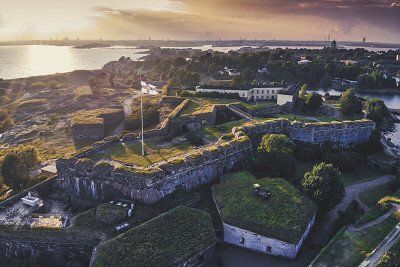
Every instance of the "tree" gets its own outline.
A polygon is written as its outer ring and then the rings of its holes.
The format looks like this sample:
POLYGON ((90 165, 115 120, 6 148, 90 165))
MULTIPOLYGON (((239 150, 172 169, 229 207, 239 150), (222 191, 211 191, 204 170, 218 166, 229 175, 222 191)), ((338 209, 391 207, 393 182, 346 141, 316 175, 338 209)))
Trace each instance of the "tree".
POLYGON ((13 188, 20 188, 29 182, 29 175, 31 170, 39 164, 38 154, 37 149, 29 146, 22 146, 15 149, 9 153, 5 155, 1 168, 1 174, 3 178, 5 184, 6 184, 13 188))
POLYGON ((242 75, 237 75, 236 77, 235 75, 232 81, 232 86, 236 88, 238 88, 242 87, 245 83, 244 79, 242 75))
POLYGON ((259 146, 257 154, 253 158, 253 165, 252 171, 259 174, 260 173, 266 174, 267 176, 274 177, 281 177, 289 179, 292 179, 296 177, 297 166, 297 162, 294 156, 293 157, 294 144, 288 137, 284 135, 274 134, 264 136, 259 146))
POLYGON ((306 101, 306 106, 308 110, 313 111, 317 110, 322 104, 323 102, 322 96, 320 94, 316 93, 310 93, 312 94, 307 94, 306 101))
POLYGON ((343 184, 341 180, 341 174, 339 170, 335 168, 332 164, 328 164, 323 162, 314 166, 311 172, 307 172, 304 177, 301 183, 303 189, 306 193, 317 205, 322 212, 327 212, 332 209, 341 202, 345 194, 345 190, 343 184))
POLYGON ((367 118, 372 120, 378 124, 379 125, 386 120, 391 118, 391 115, 389 110, 383 101, 380 99, 374 98, 376 99, 368 99, 366 103, 366 110, 367 118))
POLYGON ((264 135, 258 149, 259 152, 275 153, 292 154, 295 146, 293 142, 285 135, 283 134, 271 134, 267 135, 264 135))
POLYGON ((265 176, 272 177, 281 177, 290 180, 295 183, 300 182, 296 179, 297 163, 296 159, 293 155, 281 153, 277 153, 257 152, 257 154, 252 158, 252 162, 250 171, 254 173, 255 176, 260 176, 261 173, 264 178, 265 176))
POLYGON ((342 111, 343 114, 347 116, 353 116, 362 112, 362 104, 353 88, 350 88, 341 95, 340 100, 340 107, 342 111))
POLYGON ((308 86, 309 85, 305 84, 301 87, 299 94, 299 96, 300 98, 305 100, 307 96, 307 92, 308 86))

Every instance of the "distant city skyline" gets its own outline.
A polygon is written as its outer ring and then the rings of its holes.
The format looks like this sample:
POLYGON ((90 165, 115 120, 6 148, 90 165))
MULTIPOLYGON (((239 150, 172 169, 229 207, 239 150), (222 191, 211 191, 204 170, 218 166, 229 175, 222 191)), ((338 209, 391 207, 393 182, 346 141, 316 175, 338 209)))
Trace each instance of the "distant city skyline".
POLYGON ((381 42, 400 43, 400 1, 372 0, 325 0, 321 1, 307 0, 296 1, 270 0, 163 0, 159 1, 153 0, 142 1, 136 0, 61 1, 47 0, 16 0, 12 1, 0 0, 0 40, 6 40, 61 39, 67 36, 71 39, 116 39, 120 40, 149 39, 206 40, 224 39, 305 40, 326 40, 330 34, 330 40, 362 41, 365 36, 369 42, 381 42))

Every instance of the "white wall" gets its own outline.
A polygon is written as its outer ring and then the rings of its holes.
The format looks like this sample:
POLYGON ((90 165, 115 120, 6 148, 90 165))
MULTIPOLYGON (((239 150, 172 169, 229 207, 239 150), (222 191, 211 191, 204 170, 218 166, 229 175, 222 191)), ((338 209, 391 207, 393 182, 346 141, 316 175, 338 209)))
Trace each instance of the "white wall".
POLYGON ((251 97, 249 97, 256 100, 269 99, 277 99, 278 92, 284 88, 270 87, 272 88, 253 88, 249 90, 251 97))
POLYGON ((291 95, 278 94, 277 97, 277 104, 279 105, 283 105, 289 102, 293 102, 293 96, 291 95))
POLYGON ((256 234, 256 233, 243 229, 224 223, 223 222, 224 234, 224 241, 228 243, 263 253, 286 257, 291 258, 296 258, 297 255, 315 222, 315 213, 312 219, 305 230, 303 236, 297 244, 291 244, 286 242, 256 234))
POLYGON ((223 223, 224 231, 224 241, 231 244, 246 248, 263 253, 275 255, 292 258, 296 258, 296 246, 285 242, 263 236, 257 234, 253 232, 223 223), (268 247, 271 247, 269 252, 268 247))

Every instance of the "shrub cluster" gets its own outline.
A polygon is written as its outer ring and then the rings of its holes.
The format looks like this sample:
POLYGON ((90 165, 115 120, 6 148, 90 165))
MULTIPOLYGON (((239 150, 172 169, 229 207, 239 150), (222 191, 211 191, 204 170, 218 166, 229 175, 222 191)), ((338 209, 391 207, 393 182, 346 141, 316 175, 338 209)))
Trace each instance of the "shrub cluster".
POLYGON ((331 153, 325 154, 322 156, 322 160, 326 162, 332 163, 335 167, 339 168, 340 170, 344 172, 353 171, 363 164, 364 160, 363 156, 361 154, 353 152, 342 152, 335 154, 331 153))
POLYGON ((13 121, 6 110, 2 109, 0 109, 0 134, 3 133, 10 127, 14 124, 13 121))
POLYGON ((19 188, 29 183, 30 175, 30 171, 39 164, 39 159, 37 150, 33 147, 29 146, 19 146, 4 156, 0 171, 4 181, 4 183, 8 185, 13 188, 19 188))
POLYGON ((323 162, 314 166, 311 172, 307 172, 304 177, 301 184, 303 189, 310 198, 315 201, 319 208, 320 212, 326 212, 330 210, 334 207, 341 202, 345 194, 344 186, 341 180, 341 174, 339 170, 335 168, 332 164, 328 164, 323 162))

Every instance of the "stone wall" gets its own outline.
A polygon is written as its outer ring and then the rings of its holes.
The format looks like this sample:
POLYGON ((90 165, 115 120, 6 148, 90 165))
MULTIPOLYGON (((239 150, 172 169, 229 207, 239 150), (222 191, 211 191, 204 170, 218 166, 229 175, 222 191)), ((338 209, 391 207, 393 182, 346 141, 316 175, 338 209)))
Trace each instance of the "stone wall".
MULTIPOLYGON (((93 236, 91 239, 68 241, 62 239, 55 239, 51 241, 40 240, 40 238, 22 237, 17 237, 14 235, 7 236, 4 232, 0 237, 0 266, 88 266, 93 247, 101 241, 93 236)), ((65 239, 73 239, 70 235, 65 239)))
POLYGON ((319 144, 330 143, 341 146, 346 147, 364 142, 368 140, 372 132, 375 128, 375 123, 369 120, 349 121, 325 123, 313 123, 291 122, 286 119, 278 119, 257 123, 250 123, 241 127, 236 127, 232 129, 232 133, 236 136, 242 131, 253 139, 266 134, 286 134, 293 140, 308 143, 319 144))
POLYGON ((72 125, 72 130, 73 140, 76 142, 89 142, 101 140, 105 137, 105 132, 106 132, 104 123, 95 123, 91 124, 76 124, 72 125))
POLYGON ((260 103, 261 107, 253 106, 255 107, 251 109, 246 107, 239 103, 235 103, 227 105, 229 106, 232 106, 238 108, 243 111, 246 112, 252 116, 257 117, 266 117, 270 116, 274 114, 277 114, 281 112, 281 106, 277 104, 274 104, 262 106, 263 104, 262 102, 260 103))
POLYGON ((239 160, 248 155, 252 150, 250 140, 246 137, 241 137, 231 141, 199 149, 185 155, 181 158, 175 158, 168 161, 168 162, 146 168, 135 168, 126 166, 117 168, 107 163, 103 162, 94 163, 90 160, 73 158, 69 159, 59 159, 56 163, 58 174, 57 184, 60 188, 73 195, 80 197, 86 197, 94 199, 105 200, 111 199, 117 196, 123 197, 127 197, 147 203, 154 203, 166 196, 181 188, 189 190, 210 182, 217 177, 223 174, 233 168, 239 160))
MULTIPOLYGON (((72 126, 72 134, 74 142, 93 142, 101 140, 106 136, 107 127, 115 125, 122 122, 125 118, 125 114, 123 109, 104 109, 104 111, 100 110, 87 111, 88 117, 89 118, 85 118, 85 111, 80 112, 79 116, 84 118, 82 119, 77 119, 73 118, 71 128, 72 126), (98 112, 99 114, 95 117, 89 112, 98 112), (90 118, 93 117, 93 119, 90 118)), ((76 114, 74 117, 78 117, 76 114)))
POLYGON ((301 239, 297 244, 293 244, 282 241, 257 234, 257 233, 243 229, 224 223, 223 222, 224 236, 224 241, 228 243, 263 253, 280 256, 286 257, 294 259, 297 255, 304 241, 308 236, 311 229, 315 222, 315 214, 313 218, 310 222, 301 239))

